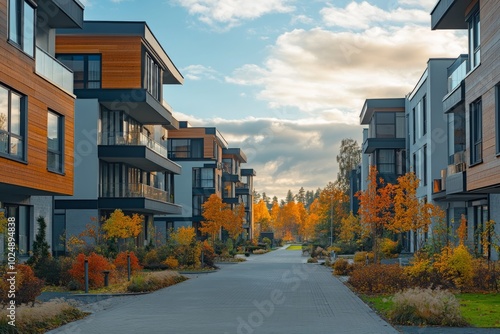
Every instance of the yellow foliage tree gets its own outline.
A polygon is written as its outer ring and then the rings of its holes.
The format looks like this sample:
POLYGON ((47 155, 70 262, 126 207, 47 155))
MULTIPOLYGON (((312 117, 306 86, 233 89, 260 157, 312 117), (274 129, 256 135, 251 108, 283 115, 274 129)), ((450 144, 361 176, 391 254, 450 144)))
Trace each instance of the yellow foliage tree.
POLYGON ((274 201, 271 210, 270 215, 271 217, 270 222, 270 226, 274 232, 275 234, 275 238, 280 240, 283 236, 282 220, 280 218, 280 212, 281 210, 279 205, 277 201, 274 201))
POLYGON ((320 221, 320 217, 318 213, 319 203, 316 198, 309 207, 309 211, 299 227, 299 235, 302 239, 306 241, 314 238, 315 236, 316 228, 320 221))
POLYGON ((181 246, 188 246, 194 241, 196 236, 196 232, 194 227, 180 227, 174 232, 170 233, 170 238, 176 243, 181 246))
POLYGON ((369 230, 365 226, 361 224, 359 217, 355 216, 351 211, 349 216, 345 217, 341 219, 341 228, 339 236, 339 240, 346 242, 352 241, 356 239, 361 240, 366 238, 369 234, 369 230))
POLYGON ((231 239, 235 240, 242 234, 243 230, 243 223, 245 216, 245 208, 244 204, 240 203, 236 207, 235 209, 230 211, 231 212, 231 216, 229 220, 227 220, 223 226, 228 233, 231 239))
POLYGON ((212 194, 207 201, 202 204, 203 213, 202 214, 204 219, 201 223, 202 226, 199 229, 202 234, 206 234, 211 236, 213 243, 219 234, 221 230, 221 228, 228 224, 228 223, 233 217, 233 213, 227 204, 223 203, 221 198, 216 195, 217 194, 212 194))
POLYGON ((142 225, 144 221, 144 217, 142 215, 134 214, 131 216, 125 215, 122 210, 116 209, 104 223, 102 226, 102 228, 108 238, 120 239, 135 238, 141 233, 142 229, 142 225))
POLYGON ((257 227, 256 231, 259 235, 261 231, 269 231, 270 229, 270 224, 271 216, 267 207, 267 204, 261 199, 258 203, 254 205, 254 221, 258 227, 257 227))
POLYGON ((5 216, 4 212, 0 212, 0 234, 5 233, 6 229, 7 229, 8 221, 6 217, 5 216))

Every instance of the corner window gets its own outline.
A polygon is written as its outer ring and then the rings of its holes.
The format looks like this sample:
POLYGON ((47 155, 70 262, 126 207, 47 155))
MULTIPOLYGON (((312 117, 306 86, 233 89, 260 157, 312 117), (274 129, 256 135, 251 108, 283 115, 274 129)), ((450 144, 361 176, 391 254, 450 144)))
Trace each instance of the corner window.
POLYGON ((478 7, 470 16, 468 20, 469 40, 469 53, 470 69, 472 70, 479 65, 481 60, 480 39, 480 12, 478 7))
POLYGON ((470 134, 471 132, 470 141, 471 139, 470 148, 470 160, 471 164, 478 163, 482 161, 482 103, 481 99, 480 99, 470 104, 470 134))
POLYGON ((10 156, 24 161, 25 153, 25 126, 26 102, 27 98, 7 88, 0 85, 0 154, 10 156))
POLYGON ((162 79, 161 81, 162 72, 161 68, 154 60, 149 54, 146 54, 145 75, 146 73, 145 83, 145 87, 148 92, 157 100, 161 101, 161 93, 162 79))
POLYGON ((32 57, 34 56, 34 45, 35 25, 34 27, 35 19, 35 9, 28 1, 18 0, 9 0, 9 40, 15 44, 27 54, 32 57))
POLYGON ((47 167, 49 171, 52 171, 62 173, 64 164, 63 161, 63 122, 64 118, 60 115, 50 111, 48 113, 47 145, 47 167))
POLYGON ((176 159, 203 158, 203 139, 168 139, 168 155, 169 159, 176 159))
POLYGON ((55 57, 62 63, 72 70, 74 74, 74 89, 100 89, 102 85, 101 66, 101 54, 87 54, 83 55, 71 54, 59 54, 55 57))

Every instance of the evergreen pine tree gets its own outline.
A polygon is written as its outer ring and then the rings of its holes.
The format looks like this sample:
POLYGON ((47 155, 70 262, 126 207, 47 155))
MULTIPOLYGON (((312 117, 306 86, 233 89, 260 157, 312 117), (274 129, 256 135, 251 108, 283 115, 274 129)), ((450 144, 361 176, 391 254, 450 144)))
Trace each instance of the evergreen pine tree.
POLYGON ((46 231, 47 225, 45 221, 44 217, 40 216, 37 220, 38 224, 38 230, 33 243, 33 250, 32 255, 27 262, 28 264, 32 266, 36 269, 42 264, 49 260, 51 255, 49 251, 50 247, 46 240, 46 231))

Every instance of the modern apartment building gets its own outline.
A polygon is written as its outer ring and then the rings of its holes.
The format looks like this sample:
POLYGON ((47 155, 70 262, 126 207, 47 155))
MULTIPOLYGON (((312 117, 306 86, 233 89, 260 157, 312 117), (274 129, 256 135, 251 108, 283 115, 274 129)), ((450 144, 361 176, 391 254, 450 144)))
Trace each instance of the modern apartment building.
MULTIPOLYGON (((178 122, 172 115, 172 109, 163 99, 163 85, 183 84, 184 79, 145 22, 99 22, 85 21, 81 30, 57 31, 56 58, 74 71, 74 92, 77 97, 75 104, 75 139, 74 143, 75 161, 74 196, 70 197, 56 197, 54 215, 54 235, 65 233, 69 235, 80 233, 93 218, 105 217, 118 208, 129 214, 138 213, 145 217, 144 231, 138 241, 139 246, 152 239, 153 215, 158 214, 181 214, 181 207, 174 202, 174 175, 181 174, 181 167, 170 160, 167 154, 167 144, 168 130, 178 129, 178 122)), ((64 252, 63 244, 54 242, 53 250, 64 252)))
MULTIPOLYGON (((416 195, 420 200, 440 206, 444 209, 450 206, 441 201, 439 202, 434 201, 433 192, 434 180, 441 177, 443 168, 448 165, 448 155, 443 153, 448 149, 447 135, 448 131, 448 117, 443 112, 443 98, 448 92, 448 71, 455 64, 455 59, 430 59, 427 63, 427 67, 415 87, 406 97, 406 118, 408 122, 407 153, 407 163, 408 169, 414 172, 420 181, 416 195)), ((429 233, 421 233, 413 231, 407 235, 409 242, 409 251, 413 252, 419 249, 427 239, 429 233)), ((457 221, 461 221, 459 216, 457 221)))
POLYGON ((497 222, 496 231, 500 233, 500 85, 500 22, 498 18, 500 14, 500 2, 492 0, 439 0, 431 14, 431 26, 433 30, 442 29, 464 30, 468 32, 468 55, 459 57, 455 69, 450 75, 453 87, 443 100, 443 110, 457 120, 453 122, 453 127, 459 132, 465 130, 465 139, 462 154, 459 147, 449 152, 457 155, 455 165, 463 166, 450 172, 446 177, 446 193, 451 186, 453 192, 466 193, 464 200, 468 222, 468 239, 478 253, 497 259, 498 255, 491 249, 483 249, 477 234, 483 230, 485 222, 491 219, 497 222))
POLYGON ((163 234, 167 234, 169 229, 184 226, 191 226, 196 229, 198 237, 202 237, 198 229, 203 221, 202 210, 202 205, 212 194, 216 194, 226 203, 234 207, 245 200, 247 220, 243 225, 247 232, 246 237, 250 237, 252 232, 252 212, 253 206, 247 202, 252 200, 254 171, 250 169, 241 169, 240 164, 246 162, 246 156, 240 148, 229 148, 227 142, 219 131, 214 127, 191 127, 186 121, 180 121, 178 130, 169 131, 168 146, 169 157, 182 166, 183 173, 175 176, 175 181, 178 186, 174 189, 177 202, 182 206, 182 213, 178 215, 155 215, 155 224, 157 231, 163 234))
MULTIPOLYGON (((74 113, 73 73, 55 58, 55 29, 64 28, 80 29, 83 24, 83 5, 76 0, 59 1, 1 0, 0 5, 0 203, 0 209, 5 215, 16 219, 16 240, 20 257, 27 256, 38 229, 36 218, 43 215, 47 223, 48 240, 51 241, 52 221, 52 195, 73 195, 73 175, 74 113)), ((0 254, 3 254, 3 239, 0 234, 0 254)))

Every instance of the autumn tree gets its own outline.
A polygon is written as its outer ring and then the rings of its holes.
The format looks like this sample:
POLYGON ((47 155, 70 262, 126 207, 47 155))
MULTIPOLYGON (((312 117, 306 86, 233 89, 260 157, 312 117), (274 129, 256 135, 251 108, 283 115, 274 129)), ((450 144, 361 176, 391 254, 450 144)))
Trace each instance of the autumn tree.
POLYGON ((181 263, 186 263, 189 256, 190 248, 194 247, 196 243, 196 233, 195 228, 191 227, 180 227, 175 231, 170 234, 170 238, 175 245, 176 245, 175 250, 176 255, 180 260, 181 263))
POLYGON ((231 239, 236 240, 243 232, 243 223, 245 216, 245 207, 243 203, 239 203, 233 210, 230 210, 231 213, 229 219, 223 224, 223 228, 227 231, 231 239))
POLYGON ((354 215, 353 212, 350 212, 349 216, 342 218, 341 223, 341 228, 339 236, 339 239, 344 242, 351 242, 355 240, 361 242, 369 236, 369 231, 365 226, 361 224, 359 217, 354 215))
POLYGON ((416 176, 414 172, 409 172, 397 178, 397 184, 393 186, 394 196, 394 201, 393 205, 394 215, 393 219, 386 227, 390 230, 396 233, 402 233, 410 231, 420 232, 427 232, 434 219, 444 218, 444 211, 439 207, 431 203, 428 203, 423 199, 417 197, 417 191, 420 181, 416 176))
POLYGON ((309 211, 299 227, 298 233, 302 240, 307 241, 314 239, 316 235, 315 236, 316 227, 320 221, 319 210, 319 204, 318 200, 314 200, 309 207, 309 211))
POLYGON ((359 203, 358 215, 360 216, 361 221, 370 231, 372 238, 374 257, 375 262, 378 262, 379 244, 378 240, 381 236, 384 227, 392 217, 392 199, 393 187, 390 183, 384 186, 384 182, 383 178, 377 179, 378 172, 376 166, 370 166, 366 190, 357 192, 359 203))
POLYGON ((317 226, 317 232, 324 243, 330 245, 336 238, 339 232, 341 219, 348 215, 348 197, 336 183, 329 182, 325 188, 320 192, 318 200, 319 204, 320 222, 317 226))
POLYGON ((270 230, 270 223, 271 217, 266 203, 262 198, 258 203, 254 205, 254 211, 253 209, 254 217, 254 221, 257 226, 258 226, 256 230, 259 235, 261 232, 270 230))
POLYGON ((212 194, 202 205, 202 214, 204 219, 201 223, 202 226, 199 229, 202 234, 206 234, 211 236, 213 242, 215 241, 218 235, 220 235, 221 230, 232 218, 233 213, 232 212, 227 204, 223 203, 222 199, 215 194, 212 194))
POLYGON ((136 214, 134 214, 131 216, 125 215, 122 210, 118 209, 111 213, 110 217, 103 222, 102 229, 108 238, 115 239, 125 239, 132 238, 136 239, 139 235, 143 228, 144 216, 136 214))
POLYGON ((339 168, 337 176, 337 183, 340 189, 347 194, 349 193, 350 185, 350 172, 360 163, 361 159, 361 149, 356 140, 350 138, 346 138, 341 140, 340 151, 336 158, 339 168))
POLYGON ((282 221, 280 218, 280 210, 281 210, 277 200, 277 198, 275 202, 274 200, 272 206, 270 213, 270 225, 275 234, 275 238, 280 239, 284 236, 282 232, 283 230, 282 221))

